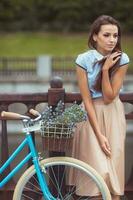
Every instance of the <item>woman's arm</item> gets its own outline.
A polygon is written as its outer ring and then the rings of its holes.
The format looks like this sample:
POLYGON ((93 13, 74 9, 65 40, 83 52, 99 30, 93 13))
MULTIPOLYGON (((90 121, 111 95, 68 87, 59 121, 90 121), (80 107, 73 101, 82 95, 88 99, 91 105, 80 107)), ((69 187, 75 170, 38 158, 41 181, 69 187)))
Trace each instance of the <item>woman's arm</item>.
MULTIPOLYGON (((103 94, 104 102, 108 104, 108 103, 112 102, 113 98, 114 100, 115 98, 119 93, 121 87, 123 83, 124 78, 128 67, 128 65, 123 65, 125 66, 120 67, 115 71, 111 80, 109 78, 109 70, 113 65, 115 63, 118 61, 119 57, 118 57, 114 60, 113 61, 113 57, 109 56, 111 57, 107 58, 106 62, 105 62, 103 67, 102 70, 102 90, 103 94)), ((112 54, 113 56, 117 54, 114 54, 116 53, 112 54)))
POLYGON ((104 135, 101 132, 97 119, 96 114, 93 103, 90 93, 88 85, 88 82, 86 72, 85 70, 78 66, 77 69, 77 75, 79 87, 81 94, 85 107, 86 110, 88 114, 90 123, 93 129, 95 134, 102 149, 107 156, 110 156, 111 154, 109 145, 108 141, 104 135))

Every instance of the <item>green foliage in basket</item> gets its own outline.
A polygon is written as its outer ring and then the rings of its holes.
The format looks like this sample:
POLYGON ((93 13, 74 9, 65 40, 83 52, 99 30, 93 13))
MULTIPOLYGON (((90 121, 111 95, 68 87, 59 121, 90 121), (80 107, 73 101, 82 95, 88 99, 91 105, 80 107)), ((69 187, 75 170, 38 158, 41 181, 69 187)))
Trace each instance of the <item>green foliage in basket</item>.
POLYGON ((86 120, 87 117, 87 113, 82 109, 82 107, 74 102, 71 106, 67 107, 64 110, 64 103, 61 101, 59 101, 53 113, 52 107, 47 107, 43 113, 42 112, 43 121, 47 124, 64 124, 68 126, 73 126, 82 121, 86 120))

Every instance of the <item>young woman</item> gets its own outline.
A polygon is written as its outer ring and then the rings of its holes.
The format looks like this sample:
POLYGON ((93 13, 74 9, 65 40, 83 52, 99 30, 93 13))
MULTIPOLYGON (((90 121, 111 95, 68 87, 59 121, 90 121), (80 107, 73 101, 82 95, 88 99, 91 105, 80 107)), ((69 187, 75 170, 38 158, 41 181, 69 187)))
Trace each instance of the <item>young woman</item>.
MULTIPOLYGON (((123 106, 119 98, 119 94, 128 67, 129 59, 126 53, 122 52, 121 47, 121 32, 119 24, 115 19, 110 16, 102 15, 96 19, 92 25, 89 38, 89 47, 92 49, 78 55, 76 61, 78 82, 83 101, 84 106, 88 114, 88 119, 86 122, 80 123, 77 129, 77 133, 74 139, 72 155, 77 158, 86 162, 98 171, 104 179, 112 195, 112 200, 119 200, 120 196, 124 194, 124 147, 126 127, 125 116, 123 106)), ((98 196, 97 192, 93 186, 88 185, 81 193, 85 196, 98 196)))

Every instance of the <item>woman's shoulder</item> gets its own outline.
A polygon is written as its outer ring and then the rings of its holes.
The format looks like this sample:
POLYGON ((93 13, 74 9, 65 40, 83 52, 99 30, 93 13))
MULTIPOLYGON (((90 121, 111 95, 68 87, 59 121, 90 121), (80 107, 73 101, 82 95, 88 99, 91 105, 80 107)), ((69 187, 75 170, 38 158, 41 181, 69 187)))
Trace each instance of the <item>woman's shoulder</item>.
POLYGON ((84 52, 83 52, 79 54, 78 54, 77 58, 83 58, 81 59, 89 58, 90 56, 90 59, 93 53, 93 50, 88 50, 84 52))
POLYGON ((120 59, 120 66, 122 66, 128 64, 130 61, 129 56, 124 52, 123 51, 120 59))
POLYGON ((93 50, 90 50, 86 51, 82 53, 79 54, 76 59, 75 63, 80 66, 86 69, 87 69, 90 64, 94 62, 95 58, 93 54, 93 50))

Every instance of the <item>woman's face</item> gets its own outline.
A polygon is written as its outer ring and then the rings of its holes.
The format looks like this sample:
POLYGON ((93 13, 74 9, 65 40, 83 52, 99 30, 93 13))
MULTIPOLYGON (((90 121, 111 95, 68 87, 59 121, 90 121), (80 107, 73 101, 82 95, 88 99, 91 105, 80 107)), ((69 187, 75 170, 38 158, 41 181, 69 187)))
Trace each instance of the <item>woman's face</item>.
POLYGON ((98 34, 93 35, 93 39, 96 43, 97 51, 99 51, 101 54, 106 55, 112 52, 112 51, 115 47, 118 41, 118 27, 116 25, 108 24, 106 25, 102 25, 98 34))

